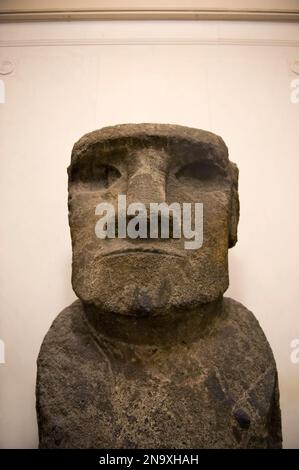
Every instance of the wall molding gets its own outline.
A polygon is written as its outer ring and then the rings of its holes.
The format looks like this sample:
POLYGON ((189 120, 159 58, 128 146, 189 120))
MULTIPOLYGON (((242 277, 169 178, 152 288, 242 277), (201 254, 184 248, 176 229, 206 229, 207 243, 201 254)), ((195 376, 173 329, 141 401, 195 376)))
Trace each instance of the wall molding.
POLYGON ((299 21, 299 8, 297 0, 245 0, 241 2, 236 0, 127 0, 24 0, 1 0, 0 7, 0 22, 39 21, 100 20, 206 20, 283 21, 299 21))
POLYGON ((299 22, 299 12, 290 10, 289 11, 281 10, 274 11, 260 10, 191 10, 143 11, 130 11, 124 10, 112 11, 88 11, 80 10, 78 11, 22 11, 14 12, 6 11, 0 12, 0 23, 7 22, 59 21, 106 20, 212 20, 245 21, 286 21, 299 22))
POLYGON ((183 45, 190 46, 194 45, 225 46, 246 46, 295 47, 299 47, 299 40, 283 39, 269 39, 247 38, 175 38, 173 37, 169 38, 165 37, 161 38, 157 37, 107 38, 99 37, 101 38, 70 38, 66 39, 54 38, 48 39, 0 40, 0 48, 17 47, 36 47, 79 46, 98 46, 137 45, 183 45))

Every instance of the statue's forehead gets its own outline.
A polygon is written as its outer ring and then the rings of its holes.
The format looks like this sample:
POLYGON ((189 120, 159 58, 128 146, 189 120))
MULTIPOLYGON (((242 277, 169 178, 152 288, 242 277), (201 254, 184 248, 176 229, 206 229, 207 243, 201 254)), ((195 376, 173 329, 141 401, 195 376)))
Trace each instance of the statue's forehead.
POLYGON ((228 165, 228 154, 226 145, 220 137, 210 132, 178 125, 156 124, 123 124, 94 131, 85 135, 73 147, 71 166, 88 157, 96 156, 98 158, 111 154, 116 153, 122 154, 124 159, 134 151, 142 151, 148 149, 153 149, 162 150, 172 157, 185 159, 187 155, 200 158, 206 157, 210 160, 216 161, 222 166, 228 165))

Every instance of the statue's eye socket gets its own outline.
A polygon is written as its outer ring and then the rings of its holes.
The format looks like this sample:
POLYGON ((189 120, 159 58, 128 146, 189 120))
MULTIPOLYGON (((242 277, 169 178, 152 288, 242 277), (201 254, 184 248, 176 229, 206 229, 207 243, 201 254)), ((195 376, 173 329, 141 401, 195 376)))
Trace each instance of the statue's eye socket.
POLYGON ((221 171, 214 163, 207 161, 197 161, 186 165, 177 172, 176 175, 177 179, 182 181, 191 180, 209 181, 221 176, 221 171))
POLYGON ((76 183, 83 183, 84 185, 88 185, 90 189, 99 189, 108 188, 117 180, 121 177, 121 173, 115 166, 106 164, 101 164, 95 160, 89 160, 85 159, 87 160, 80 162, 80 165, 76 165, 72 168, 70 176, 70 181, 76 183))
POLYGON ((117 168, 113 166, 109 165, 95 165, 93 166, 92 177, 93 181, 98 185, 96 186, 103 188, 107 188, 111 186, 115 181, 121 177, 121 174, 117 168))

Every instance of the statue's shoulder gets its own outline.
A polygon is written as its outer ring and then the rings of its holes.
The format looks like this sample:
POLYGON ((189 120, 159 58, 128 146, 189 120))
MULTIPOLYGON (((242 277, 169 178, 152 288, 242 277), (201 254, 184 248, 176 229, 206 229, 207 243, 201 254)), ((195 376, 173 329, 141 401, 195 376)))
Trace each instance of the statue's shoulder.
POLYGON ((226 336, 226 340, 230 339, 236 350, 242 351, 246 357, 246 350, 249 355, 257 356, 259 360, 267 364, 271 364, 275 366, 275 361, 273 355, 272 350, 264 332, 258 320, 254 314, 241 303, 231 298, 224 297, 223 306, 223 310, 224 322, 218 332, 221 336, 226 336))
POLYGON ((71 345, 78 333, 81 333, 83 336, 87 333, 85 324, 83 320, 81 301, 77 300, 72 303, 72 304, 65 308, 58 314, 54 320, 43 341, 40 351, 40 357, 48 349, 57 348, 66 344, 71 345))
POLYGON ((272 354, 271 348, 260 324, 253 312, 252 312, 241 303, 229 297, 224 297, 223 302, 223 311, 225 319, 226 329, 229 328, 238 333, 239 337, 244 341, 250 341, 252 345, 259 345, 259 348, 264 345, 265 350, 272 354))
POLYGON ((54 320, 42 343, 37 361, 38 371, 47 367, 53 369, 59 365, 60 369, 65 369, 74 367, 76 363, 81 364, 83 356, 89 360, 99 364, 102 356, 105 363, 106 360, 105 356, 101 349, 85 319, 82 305, 79 299, 61 311, 54 320))
POLYGON ((275 387, 277 380, 277 374, 276 365, 272 350, 263 330, 254 314, 243 305, 235 300, 225 297, 223 304, 223 314, 221 319, 216 323, 215 328, 209 340, 213 350, 213 354, 217 357, 217 367, 229 376, 238 387, 242 382, 242 376, 247 384, 251 384, 252 390, 258 385, 264 384, 268 390, 270 395, 275 387))
MULTIPOLYGON (((109 360, 101 347, 96 341, 85 320, 82 307, 80 301, 76 301, 65 309, 56 317, 44 339, 37 359, 36 407, 40 436, 40 447, 44 448, 61 447, 78 447, 83 433, 87 436, 87 442, 89 438, 86 429, 90 431, 90 439, 92 439, 92 432, 99 423, 101 417, 101 404, 106 403, 109 396, 109 383, 106 384, 110 368, 109 360)), ((103 428, 106 426, 106 415, 103 419, 103 428)), ((91 446, 87 443, 86 447, 91 446)))
POLYGON ((214 355, 216 350, 217 362, 216 366, 222 381, 226 386, 234 402, 234 412, 241 415, 245 410, 249 415, 263 420, 267 420, 270 438, 269 447, 281 447, 281 421, 279 403, 279 394, 276 364, 271 347, 255 315, 242 304, 230 298, 224 298, 223 307, 223 315, 211 337, 213 345, 214 355))

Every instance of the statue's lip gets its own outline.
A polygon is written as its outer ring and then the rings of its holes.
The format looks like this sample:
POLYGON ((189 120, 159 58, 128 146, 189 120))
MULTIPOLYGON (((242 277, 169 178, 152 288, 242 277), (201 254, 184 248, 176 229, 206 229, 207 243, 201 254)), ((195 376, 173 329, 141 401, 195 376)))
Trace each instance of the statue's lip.
POLYGON ((121 249, 112 251, 102 254, 103 257, 111 256, 135 254, 140 254, 163 255, 179 257, 181 258, 186 256, 185 255, 177 251, 166 250, 158 248, 145 248, 137 247, 139 248, 134 248, 130 247, 132 248, 121 249))

